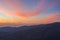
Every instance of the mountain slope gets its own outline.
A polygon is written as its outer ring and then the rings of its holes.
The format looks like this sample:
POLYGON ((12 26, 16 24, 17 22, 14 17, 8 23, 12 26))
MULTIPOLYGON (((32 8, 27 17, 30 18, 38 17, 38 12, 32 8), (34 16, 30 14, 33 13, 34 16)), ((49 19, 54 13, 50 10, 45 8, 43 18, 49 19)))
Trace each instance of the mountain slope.
MULTIPOLYGON (((1 40, 57 40, 60 39, 60 23, 59 22, 51 23, 51 24, 43 24, 44 25, 22 26, 22 27, 13 28, 14 30, 13 32, 12 30, 9 32, 6 33, 6 32, 4 32, 5 33, 4 35, 2 34, 2 32, 0 32, 0 38, 1 40), (6 36, 5 34, 7 34, 6 36), (1 35, 2 34, 2 35, 1 35), (2 36, 3 35, 3 36, 2 36)), ((9 29, 9 30, 11 30, 9 29)), ((5 29, 6 30, 6 29, 5 29)), ((1 31, 1 30, 0 30, 1 31)))

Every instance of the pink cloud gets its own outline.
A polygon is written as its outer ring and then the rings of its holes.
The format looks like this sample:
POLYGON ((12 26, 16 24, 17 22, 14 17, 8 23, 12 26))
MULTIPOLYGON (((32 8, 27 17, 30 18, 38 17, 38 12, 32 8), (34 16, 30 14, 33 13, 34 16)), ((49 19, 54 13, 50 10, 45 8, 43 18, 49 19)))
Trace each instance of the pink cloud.
POLYGON ((47 0, 42 0, 37 3, 36 7, 34 7, 34 8, 31 12, 30 8, 29 10, 26 4, 23 4, 23 2, 21 0, 20 3, 16 0, 12 0, 13 1, 17 4, 16 5, 11 3, 10 1, 12 1, 10 0, 6 0, 5 2, 6 6, 7 6, 15 11, 14 12, 13 14, 10 14, 9 10, 5 10, 7 9, 3 10, 8 13, 8 15, 16 16, 24 18, 28 18, 34 16, 36 16, 45 11, 46 9, 54 7, 57 3, 58 2, 54 2, 48 5, 45 5, 45 4, 47 0), (19 4, 19 5, 18 6, 18 4, 19 4), (20 8, 20 9, 19 10, 19 8, 20 8))
POLYGON ((58 13, 53 13, 46 16, 38 21, 37 23, 45 24, 48 23, 56 22, 60 22, 60 12, 58 13))

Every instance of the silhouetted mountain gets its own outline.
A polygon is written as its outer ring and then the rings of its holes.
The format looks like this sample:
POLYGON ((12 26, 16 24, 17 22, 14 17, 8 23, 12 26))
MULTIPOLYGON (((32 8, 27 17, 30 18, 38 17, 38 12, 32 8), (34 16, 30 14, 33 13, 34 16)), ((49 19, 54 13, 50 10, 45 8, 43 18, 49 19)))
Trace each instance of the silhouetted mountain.
POLYGON ((0 28, 0 40, 60 40, 60 22, 57 22, 49 24, 36 25, 28 26, 16 27, 6 27, 0 28), (4 30, 6 31, 1 31, 4 30))

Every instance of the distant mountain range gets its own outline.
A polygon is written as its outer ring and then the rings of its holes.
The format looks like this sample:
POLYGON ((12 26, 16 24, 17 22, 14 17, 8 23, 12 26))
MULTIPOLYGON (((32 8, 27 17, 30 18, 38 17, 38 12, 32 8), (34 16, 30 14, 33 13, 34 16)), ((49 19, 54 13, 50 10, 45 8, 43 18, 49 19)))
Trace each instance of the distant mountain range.
POLYGON ((54 22, 56 23, 46 24, 36 25, 28 26, 16 27, 1 27, 0 30, 0 40, 60 40, 60 22, 54 22))

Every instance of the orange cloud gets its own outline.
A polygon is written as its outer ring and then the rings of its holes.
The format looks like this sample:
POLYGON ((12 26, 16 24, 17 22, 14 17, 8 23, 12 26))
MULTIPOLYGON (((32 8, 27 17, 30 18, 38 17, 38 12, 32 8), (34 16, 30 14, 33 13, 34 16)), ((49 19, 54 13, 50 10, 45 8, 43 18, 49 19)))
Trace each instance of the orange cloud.
POLYGON ((32 11, 30 9, 29 11, 25 13, 20 13, 22 12, 18 13, 17 11, 16 16, 19 16, 23 18, 28 18, 33 16, 37 16, 38 15, 47 9, 50 8, 54 7, 57 3, 58 2, 54 2, 48 5, 49 6, 47 6, 43 4, 47 1, 45 0, 41 0, 37 5, 32 11))
POLYGON ((43 17, 43 18, 35 20, 37 19, 28 20, 25 20, 24 24, 26 25, 30 25, 41 24, 46 24, 54 22, 60 22, 60 11, 59 13, 55 13, 47 14, 48 15, 43 17))
MULTIPOLYGON (((47 6, 43 4, 46 2, 46 0, 41 0, 33 10, 27 9, 26 10, 24 9, 26 6, 25 6, 26 5, 21 3, 22 6, 20 6, 20 8, 23 8, 23 9, 19 9, 18 6, 14 5, 7 0, 6 0, 6 4, 8 7, 14 10, 14 13, 12 15, 11 12, 8 10, 7 9, 4 9, 1 3, 0 8, 3 8, 3 10, 1 11, 0 12, 1 12, 4 14, 8 17, 8 19, 0 18, 0 23, 7 23, 7 24, 9 23, 10 25, 11 23, 22 24, 24 25, 24 24, 29 24, 30 25, 30 24, 45 24, 46 23, 56 22, 56 21, 59 21, 60 22, 60 12, 59 13, 53 13, 46 16, 44 18, 41 19, 37 19, 37 20, 33 19, 32 20, 28 20, 29 17, 36 16, 39 15, 41 12, 45 11, 46 9, 54 7, 57 3, 54 2, 54 3, 52 3, 47 6), (26 19, 24 19, 25 17, 26 19), (24 9, 24 11, 23 10, 24 9), (24 6, 23 6, 24 5, 24 6), (23 7, 22 6, 23 6, 23 7), (15 18, 16 17, 16 18, 15 18), (18 18, 18 19, 17 18, 18 18)), ((16 1, 16 0, 15 0, 16 1)), ((0 9, 1 10, 1 9, 0 9)))
POLYGON ((48 23, 56 22, 60 22, 60 13, 55 13, 53 14, 54 13, 50 14, 47 16, 46 16, 38 21, 37 23, 45 24, 48 23))
POLYGON ((19 19, 13 17, 9 17, 9 19, 7 20, 3 18, 0 18, 0 23, 2 23, 6 24, 4 23, 9 24, 19 24, 24 25, 28 25, 41 24, 45 24, 55 22, 60 22, 60 13, 54 13, 50 14, 48 16, 48 13, 46 17, 45 15, 42 19, 36 19, 38 20, 34 19, 30 20, 24 19, 23 20, 19 18, 19 19))
POLYGON ((18 1, 18 0, 12 0, 13 1, 16 3, 14 4, 13 4, 10 2, 11 0, 7 0, 5 2, 6 6, 7 6, 13 10, 14 10, 14 13, 12 14, 8 12, 10 11, 6 10, 3 10, 7 12, 6 14, 14 16, 17 16, 23 18, 28 18, 33 16, 37 16, 38 15, 47 9, 50 8, 54 7, 57 3, 55 2, 52 3, 47 6, 45 5, 46 1, 47 0, 40 0, 38 4, 37 2, 36 8, 35 6, 33 10, 28 9, 27 5, 26 4, 22 4, 24 3, 20 0, 20 4, 18 1), (18 4, 19 4, 19 5, 18 6, 18 4))

